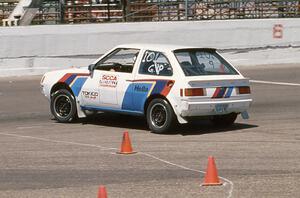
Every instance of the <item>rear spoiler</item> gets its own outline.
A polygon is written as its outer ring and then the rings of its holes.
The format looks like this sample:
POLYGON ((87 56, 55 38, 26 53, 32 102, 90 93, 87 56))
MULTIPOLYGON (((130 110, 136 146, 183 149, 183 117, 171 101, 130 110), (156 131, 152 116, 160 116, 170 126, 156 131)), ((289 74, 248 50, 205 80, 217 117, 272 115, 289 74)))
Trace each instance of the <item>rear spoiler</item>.
POLYGON ((243 79, 229 79, 211 80, 192 80, 187 83, 191 85, 192 86, 211 87, 228 87, 245 86, 249 86, 250 82, 250 80, 249 78, 245 78, 243 79))

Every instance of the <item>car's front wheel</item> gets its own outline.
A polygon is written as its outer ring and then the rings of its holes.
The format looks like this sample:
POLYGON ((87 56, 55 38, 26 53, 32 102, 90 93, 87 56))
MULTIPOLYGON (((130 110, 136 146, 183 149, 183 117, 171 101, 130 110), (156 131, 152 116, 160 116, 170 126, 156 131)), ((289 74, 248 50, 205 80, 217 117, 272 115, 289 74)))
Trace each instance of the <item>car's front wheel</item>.
POLYGON ((175 115, 171 106, 166 100, 160 98, 156 98, 151 101, 147 109, 147 122, 149 127, 152 132, 157 133, 162 133, 166 132, 171 129, 175 121, 175 115))
POLYGON ((56 120, 63 123, 70 122, 74 121, 77 117, 76 101, 74 97, 71 92, 65 89, 60 89, 53 94, 51 98, 51 102, 50 105, 51 111, 56 120))
POLYGON ((237 113, 229 113, 231 114, 221 115, 217 115, 213 116, 211 120, 212 122, 215 126, 224 127, 228 127, 232 125, 235 121, 237 117, 237 113))

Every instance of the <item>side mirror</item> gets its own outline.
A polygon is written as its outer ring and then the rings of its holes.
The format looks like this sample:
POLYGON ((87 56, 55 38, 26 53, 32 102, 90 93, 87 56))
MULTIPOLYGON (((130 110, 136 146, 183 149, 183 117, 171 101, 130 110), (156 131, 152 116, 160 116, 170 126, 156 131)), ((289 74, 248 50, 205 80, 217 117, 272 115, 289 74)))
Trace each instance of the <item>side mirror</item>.
POLYGON ((95 64, 90 64, 88 67, 88 68, 90 75, 92 74, 95 66, 95 64))

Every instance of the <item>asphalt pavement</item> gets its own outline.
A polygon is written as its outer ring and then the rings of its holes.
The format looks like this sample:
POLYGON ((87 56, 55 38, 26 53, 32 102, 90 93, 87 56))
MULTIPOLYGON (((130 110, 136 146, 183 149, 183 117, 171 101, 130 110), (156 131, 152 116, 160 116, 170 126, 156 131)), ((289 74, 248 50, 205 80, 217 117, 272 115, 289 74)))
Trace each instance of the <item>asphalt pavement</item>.
POLYGON ((94 117, 70 124, 57 123, 50 114, 48 100, 40 93, 39 82, 41 76, 18 77, 0 78, 0 198, 29 197, 52 197, 97 197, 98 185, 105 185, 108 192, 108 197, 137 198, 145 197, 149 198, 168 197, 176 198, 205 197, 237 197, 300 197, 300 69, 299 65, 289 65, 242 67, 240 69, 244 75, 254 80, 272 81, 268 84, 254 82, 251 86, 254 102, 249 112, 250 120, 244 120, 239 116, 234 126, 226 129, 217 128, 206 121, 201 121, 179 127, 169 134, 158 135, 149 132, 144 119, 129 116, 109 114, 100 114, 94 117), (203 181, 208 156, 214 156, 220 177, 224 185, 213 187, 199 186, 203 181), (120 147, 123 131, 129 131, 134 150, 138 153, 133 155, 120 155, 116 154, 120 147), (272 84, 272 82, 294 83, 295 85, 272 84))

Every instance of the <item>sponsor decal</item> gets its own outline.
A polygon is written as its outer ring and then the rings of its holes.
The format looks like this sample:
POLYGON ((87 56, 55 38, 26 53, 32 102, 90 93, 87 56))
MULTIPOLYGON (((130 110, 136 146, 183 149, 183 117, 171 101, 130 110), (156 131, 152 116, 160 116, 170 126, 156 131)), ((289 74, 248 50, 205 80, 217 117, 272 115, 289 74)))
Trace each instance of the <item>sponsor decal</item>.
POLYGON ((171 80, 155 79, 141 79, 139 80, 133 80, 126 90, 122 103, 122 107, 120 107, 124 110, 127 110, 136 111, 144 113, 144 106, 146 101, 149 96, 154 95, 160 95, 167 96, 171 90, 175 82, 175 81, 171 80))
POLYGON ((100 80, 100 86, 109 87, 116 87, 118 83, 118 79, 116 75, 102 75, 101 79, 100 80))
POLYGON ((88 91, 82 91, 82 94, 85 99, 96 99, 99 95, 99 93, 98 92, 88 91))
POLYGON ((149 88, 148 90, 148 87, 141 85, 143 86, 137 85, 134 86, 134 91, 139 92, 148 92, 149 88))

